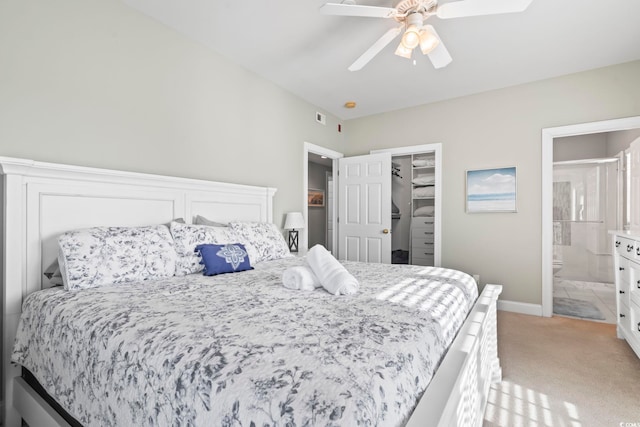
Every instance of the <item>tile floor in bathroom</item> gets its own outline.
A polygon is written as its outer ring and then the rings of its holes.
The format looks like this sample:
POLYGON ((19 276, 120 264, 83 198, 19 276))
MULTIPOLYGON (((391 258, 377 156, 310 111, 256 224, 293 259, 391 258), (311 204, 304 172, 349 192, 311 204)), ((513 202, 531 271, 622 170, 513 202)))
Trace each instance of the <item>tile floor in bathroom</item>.
POLYGON ((605 320, 601 320, 585 319, 592 321, 615 324, 616 322, 616 311, 615 284, 611 283, 593 282, 555 278, 554 277, 553 296, 562 297, 589 301, 598 308, 605 318, 605 320))

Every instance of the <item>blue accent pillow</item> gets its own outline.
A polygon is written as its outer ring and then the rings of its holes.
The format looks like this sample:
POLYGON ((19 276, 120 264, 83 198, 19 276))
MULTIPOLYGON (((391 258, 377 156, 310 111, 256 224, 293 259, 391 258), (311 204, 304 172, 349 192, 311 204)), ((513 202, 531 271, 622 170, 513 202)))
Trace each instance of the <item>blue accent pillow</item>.
POLYGON ((239 244, 202 244, 195 247, 195 252, 200 254, 201 259, 200 263, 204 265, 203 275, 209 276, 226 273, 233 273, 253 269, 250 263, 248 254, 244 245, 239 244))

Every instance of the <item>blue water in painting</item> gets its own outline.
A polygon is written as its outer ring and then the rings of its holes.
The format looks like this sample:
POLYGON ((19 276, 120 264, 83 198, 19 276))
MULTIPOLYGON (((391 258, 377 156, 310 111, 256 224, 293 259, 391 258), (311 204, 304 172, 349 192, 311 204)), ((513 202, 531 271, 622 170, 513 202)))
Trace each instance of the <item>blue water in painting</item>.
POLYGON ((500 193, 478 194, 468 194, 468 201, 475 201, 502 200, 515 199, 515 192, 511 193, 500 193))

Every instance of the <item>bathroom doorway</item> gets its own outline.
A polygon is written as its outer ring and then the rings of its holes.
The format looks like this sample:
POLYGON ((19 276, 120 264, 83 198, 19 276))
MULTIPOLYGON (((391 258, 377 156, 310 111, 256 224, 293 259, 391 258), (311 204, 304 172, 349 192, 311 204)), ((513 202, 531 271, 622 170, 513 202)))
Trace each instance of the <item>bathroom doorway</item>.
POLYGON ((615 289, 613 274, 613 251, 608 231, 620 228, 618 218, 621 208, 618 196, 618 185, 619 157, 574 160, 554 162, 553 174, 554 178, 553 187, 553 285, 554 289, 553 308, 554 315, 561 315, 616 324, 615 289))
MULTIPOLYGON (((542 169, 542 207, 541 211, 542 221, 542 296, 541 314, 550 318, 553 314, 553 298, 554 294, 553 277, 553 183, 554 141, 559 138, 602 133, 611 133, 610 139, 626 139, 626 145, 631 140, 640 136, 640 116, 623 118, 576 124, 542 129, 541 135, 542 149, 541 163, 542 169)), ((627 195, 622 197, 625 216, 627 211, 624 200, 627 195)), ((531 314, 536 314, 535 307, 532 307, 531 314)), ((563 160, 557 156, 556 161, 563 160)))
POLYGON ((635 132, 608 132, 555 138, 553 146, 553 314, 607 323, 616 323, 616 302, 613 272, 613 251, 611 237, 607 231, 621 229, 623 225, 624 191, 624 169, 625 151, 635 136, 635 132))

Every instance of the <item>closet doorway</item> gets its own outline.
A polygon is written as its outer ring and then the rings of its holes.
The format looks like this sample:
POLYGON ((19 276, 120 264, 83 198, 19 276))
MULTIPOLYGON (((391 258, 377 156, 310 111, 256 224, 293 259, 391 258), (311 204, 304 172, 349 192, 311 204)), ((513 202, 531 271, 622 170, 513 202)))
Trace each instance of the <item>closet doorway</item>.
MULTIPOLYGON (((386 152, 391 154, 391 159, 404 157, 408 160, 403 178, 409 191, 403 211, 396 212, 407 218, 410 226, 405 228, 411 231, 409 243, 409 264, 440 266, 441 256, 441 144, 436 143, 371 151, 370 155, 386 152), (414 236, 417 232, 421 236, 414 236)), ((303 151, 303 214, 306 223, 304 229, 300 231, 300 251, 302 255, 324 235, 325 246, 331 246, 333 255, 340 259, 347 259, 346 254, 340 254, 338 242, 338 210, 339 206, 338 178, 339 160, 343 158, 343 154, 305 141, 303 151), (315 207, 308 205, 308 192, 316 186, 323 187, 310 177, 310 171, 317 168, 314 163, 321 161, 331 160, 331 171, 325 170, 325 185, 324 195, 325 219, 320 215, 316 215, 315 207), (329 159, 321 159, 322 155, 329 159)), ((407 246, 398 244, 397 250, 407 251, 407 246)), ((350 205, 344 202, 343 206, 350 205)))
POLYGON ((554 279, 569 280, 577 274, 578 258, 590 259, 583 270, 588 280, 578 280, 580 287, 569 281, 568 286, 573 286, 573 298, 584 300, 595 285, 602 298, 595 305, 599 305, 604 318, 599 320, 606 321, 606 294, 606 286, 598 287, 597 283, 606 283, 606 271, 609 267, 609 228, 623 228, 625 222, 623 214, 626 208, 624 200, 625 182, 622 171, 616 164, 622 165, 625 157, 623 153, 636 134, 640 134, 640 116, 634 117, 543 129, 542 136, 542 315, 548 317, 554 315, 554 297, 572 297, 571 293, 565 289, 567 284, 554 279), (603 141, 604 147, 588 149, 587 144, 596 144, 592 141, 603 141), (610 187, 606 193, 594 190, 604 185, 610 187), (587 206, 587 195, 590 191, 592 202, 587 206), (588 282, 602 276, 602 282, 588 282), (558 289, 554 288, 554 283, 559 284, 558 289))
POLYGON ((435 143, 378 150, 372 150, 370 154, 383 153, 390 153, 392 164, 391 170, 392 178, 392 254, 391 263, 431 266, 441 266, 441 238, 442 182, 441 157, 442 147, 440 143, 435 143))

